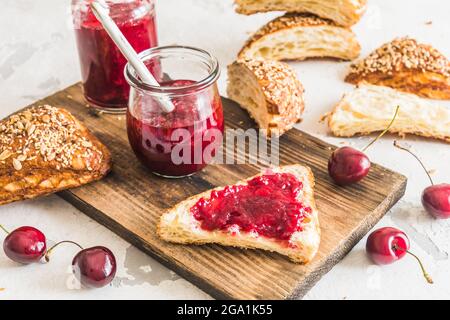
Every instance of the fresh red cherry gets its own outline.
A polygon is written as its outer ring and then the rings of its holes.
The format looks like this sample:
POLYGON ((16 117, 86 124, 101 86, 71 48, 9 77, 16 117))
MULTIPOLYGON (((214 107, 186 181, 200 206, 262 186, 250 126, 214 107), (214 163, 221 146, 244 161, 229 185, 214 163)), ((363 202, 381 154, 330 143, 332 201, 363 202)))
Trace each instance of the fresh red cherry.
POLYGON ((361 151, 355 149, 350 147, 342 147, 333 152, 328 164, 328 169, 330 176, 335 182, 337 184, 341 186, 347 186, 361 181, 369 174, 371 167, 371 161, 365 153, 368 149, 389 131, 393 125, 399 113, 400 107, 397 107, 395 114, 389 126, 375 139, 365 148, 361 151))
POLYGON ((89 288, 99 288, 104 287, 110 284, 114 278, 116 273, 116 260, 114 254, 108 249, 104 247, 96 247, 84 250, 78 253, 73 260, 72 265, 73 272, 82 285, 89 288))
POLYGON ((369 256, 373 261, 375 263, 379 265, 387 265, 398 261, 404 258, 410 248, 410 241, 405 233, 395 228, 384 228, 376 231, 371 234, 368 239, 366 249, 369 256))
POLYGON ((331 157, 328 164, 329 174, 338 185, 344 186, 356 183, 362 180, 369 174, 371 167, 371 163, 368 157, 362 152, 350 147, 344 147, 336 150, 331 157))
POLYGON ((422 202, 424 207, 429 214, 438 219, 450 219, 450 184, 445 184, 435 185, 435 184, 430 174, 426 168, 424 164, 419 157, 408 148, 401 146, 396 140, 393 145, 398 148, 411 154, 420 164, 425 171, 431 183, 431 186, 425 189, 422 195, 422 202))
POLYGON ((117 268, 116 265, 116 260, 114 254, 108 249, 100 246, 87 249, 85 249, 77 243, 72 241, 63 241, 56 244, 46 252, 45 260, 49 263, 51 254, 59 245, 69 243, 78 246, 81 250, 74 258, 72 262, 72 270, 75 276, 85 288, 101 288, 111 283, 115 276, 117 268))
POLYGON ((450 219, 450 184, 442 184, 438 185, 434 185, 427 188, 424 192, 422 197, 422 201, 423 205, 429 214, 433 216, 438 219, 450 219))
POLYGON ((369 237, 367 241, 366 248, 367 253, 371 260, 378 265, 388 265, 396 262, 402 259, 407 255, 414 257, 418 261, 424 276, 428 283, 433 284, 433 281, 426 271, 422 262, 417 256, 410 252, 410 242, 408 236, 403 231, 393 228, 387 227, 374 231, 369 237))
MULTIPOLYGON (((22 227, 9 233, 5 240, 4 239, 3 247, 5 254, 12 260, 18 263, 25 264, 30 264, 39 262, 43 258, 46 253, 47 246, 46 245, 46 238, 44 234, 36 228, 30 227, 22 227)), ((0 228, 7 232, 3 227, 0 228)))

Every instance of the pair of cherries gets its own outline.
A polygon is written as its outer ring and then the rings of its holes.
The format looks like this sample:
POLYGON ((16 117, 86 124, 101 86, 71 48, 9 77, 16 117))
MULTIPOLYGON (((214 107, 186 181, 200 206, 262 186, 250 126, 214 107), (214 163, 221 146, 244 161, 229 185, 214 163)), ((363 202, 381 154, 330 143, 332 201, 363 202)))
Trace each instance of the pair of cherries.
POLYGON ((75 276, 85 288, 101 288, 111 283, 115 276, 116 272, 116 260, 114 254, 108 249, 104 247, 96 247, 84 249, 79 245, 71 241, 65 241, 58 243, 47 251, 47 244, 45 235, 38 229, 31 227, 21 227, 9 233, 1 224, 0 228, 8 234, 3 244, 3 248, 5 253, 11 260, 24 265, 38 263, 44 258, 48 263, 50 255, 55 248, 64 243, 70 243, 78 246, 81 250, 74 258, 72 262, 72 269, 75 276))
MULTIPOLYGON (((331 156, 328 167, 330 176, 339 186, 347 186, 361 181, 369 174, 371 167, 371 161, 365 153, 368 149, 390 130, 396 119, 401 107, 397 107, 395 115, 391 123, 385 131, 365 148, 362 152, 350 147, 345 147, 337 149, 331 156)), ((427 174, 431 182, 431 186, 425 189, 422 195, 422 202, 424 207, 429 214, 438 219, 450 219, 450 184, 443 184, 435 185, 433 180, 421 160, 407 148, 401 146, 396 142, 393 144, 398 148, 408 152, 416 158, 422 166, 427 174)))

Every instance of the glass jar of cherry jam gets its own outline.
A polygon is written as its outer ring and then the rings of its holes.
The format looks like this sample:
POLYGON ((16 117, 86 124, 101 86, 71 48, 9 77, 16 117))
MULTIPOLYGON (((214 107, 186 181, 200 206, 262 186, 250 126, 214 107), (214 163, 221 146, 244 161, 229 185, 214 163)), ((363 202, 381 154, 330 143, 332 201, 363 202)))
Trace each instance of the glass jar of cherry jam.
MULTIPOLYGON (((125 113, 129 95, 129 86, 123 75, 123 71, 127 61, 97 19, 91 9, 89 4, 94 0, 72 0, 72 11, 76 38, 79 54, 84 94, 87 100, 92 106, 109 113, 125 113)), ((127 39, 136 51, 140 52, 158 45, 157 32, 154 5, 154 0, 105 0, 109 7, 111 16, 127 39)))
POLYGON ((154 173, 167 178, 176 178, 189 176, 201 170, 211 163, 222 145, 224 128, 224 119, 221 99, 217 86, 220 70, 218 60, 205 51, 188 47, 173 46, 154 48, 143 52, 139 55, 159 83, 159 87, 146 84, 141 81, 132 67, 128 64, 125 70, 125 76, 131 87, 127 118, 127 127, 129 140, 132 148, 140 161, 154 173), (173 111, 169 112, 161 104, 168 101, 174 106, 173 111))

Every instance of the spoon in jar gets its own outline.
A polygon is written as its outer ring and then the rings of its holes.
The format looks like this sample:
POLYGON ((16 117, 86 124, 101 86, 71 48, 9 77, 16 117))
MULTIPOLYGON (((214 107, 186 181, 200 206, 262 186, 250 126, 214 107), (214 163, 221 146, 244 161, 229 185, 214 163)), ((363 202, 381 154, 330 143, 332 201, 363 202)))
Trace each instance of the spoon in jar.
MULTIPOLYGON (((154 86, 161 86, 154 77, 128 41, 118 27, 109 14, 109 9, 106 3, 102 0, 98 0, 91 3, 91 7, 95 16, 103 26, 106 31, 122 53, 134 69, 142 81, 146 84, 154 86)), ((161 103, 162 109, 167 113, 173 112, 175 108, 172 102, 166 98, 162 98, 161 103)))

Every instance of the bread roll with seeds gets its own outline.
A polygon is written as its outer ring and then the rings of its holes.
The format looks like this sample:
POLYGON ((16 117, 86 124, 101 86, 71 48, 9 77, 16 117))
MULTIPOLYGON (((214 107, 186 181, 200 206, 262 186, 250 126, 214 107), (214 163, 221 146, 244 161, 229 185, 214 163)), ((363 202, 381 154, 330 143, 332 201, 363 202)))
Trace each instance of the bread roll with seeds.
POLYGON ((282 62, 259 59, 244 59, 237 61, 228 67, 228 97, 235 101, 248 111, 250 115, 256 122, 260 129, 266 130, 268 136, 277 135, 282 135, 300 121, 305 107, 303 93, 304 95, 304 89, 295 72, 290 66, 282 62))
POLYGON ((370 83, 376 85, 386 86, 406 92, 413 93, 425 98, 448 100, 450 99, 450 61, 440 52, 429 45, 419 44, 416 40, 409 38, 400 38, 384 45, 371 54, 365 59, 351 66, 350 72, 346 78, 347 82, 355 84, 362 82, 370 83))
POLYGON ((46 106, 33 107, 11 116, 0 122, 0 205, 45 195, 80 186, 103 178, 111 169, 111 158, 109 150, 66 110, 45 105, 46 106))
POLYGON ((331 20, 320 18, 311 14, 301 14, 289 13, 270 22, 254 34, 247 42, 239 54, 239 58, 261 58, 277 60, 304 60, 310 58, 320 58, 325 57, 346 60, 352 60, 357 58, 360 54, 361 48, 354 33, 348 28, 339 26, 331 20))
MULTIPOLYGON (((210 197, 212 190, 193 197, 182 202, 162 215, 158 228, 158 234, 163 240, 178 244, 193 244, 197 245, 212 244, 216 244, 247 249, 259 249, 278 253, 287 257, 296 263, 305 264, 311 261, 317 253, 320 245, 321 232, 319 224, 319 213, 315 204, 314 191, 315 181, 312 171, 307 167, 299 165, 293 165, 271 169, 272 173, 285 173, 294 175, 299 181, 303 183, 303 189, 298 198, 304 205, 311 208, 311 212, 302 223, 302 231, 298 231, 293 234, 287 242, 261 236, 254 233, 243 232, 238 228, 232 228, 225 230, 208 231, 201 228, 201 224, 193 215, 189 210, 201 199, 210 197)), ((255 176, 244 181, 239 182, 235 185, 244 185, 255 176)), ((216 191, 224 190, 222 188, 217 188, 216 191)))
POLYGON ((278 11, 302 13, 311 13, 326 19, 332 20, 339 25, 349 27, 355 24, 360 20, 366 9, 367 5, 367 0, 235 0, 236 10, 239 13, 248 15, 263 12, 278 11))
POLYGON ((329 126, 333 134, 340 137, 351 137, 360 134, 369 134, 374 132, 383 131, 391 122, 396 110, 397 106, 400 106, 400 111, 390 131, 392 133, 397 133, 401 135, 413 134, 425 137, 439 139, 450 143, 450 108, 446 106, 441 106, 431 102, 433 101, 420 98, 413 94, 403 93, 387 87, 362 84, 357 89, 350 93, 345 95, 333 111, 328 117, 329 126))

